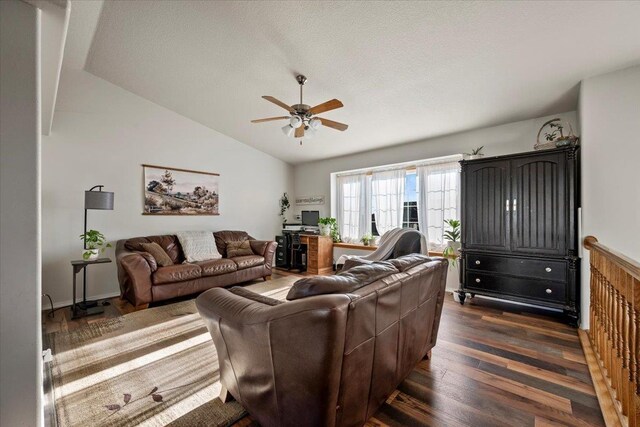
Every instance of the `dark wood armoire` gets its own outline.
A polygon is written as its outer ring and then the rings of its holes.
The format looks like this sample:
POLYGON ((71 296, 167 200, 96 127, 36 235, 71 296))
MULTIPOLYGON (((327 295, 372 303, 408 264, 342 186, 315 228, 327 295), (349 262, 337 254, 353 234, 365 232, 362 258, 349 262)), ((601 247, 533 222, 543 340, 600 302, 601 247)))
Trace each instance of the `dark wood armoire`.
POLYGON ((580 260, 578 256, 578 209, 580 205, 579 172, 579 147, 573 146, 556 149, 461 161, 461 198, 462 214, 461 281, 460 300, 463 305, 466 293, 484 295, 561 310, 566 314, 569 323, 577 325, 579 317, 579 280, 580 260))

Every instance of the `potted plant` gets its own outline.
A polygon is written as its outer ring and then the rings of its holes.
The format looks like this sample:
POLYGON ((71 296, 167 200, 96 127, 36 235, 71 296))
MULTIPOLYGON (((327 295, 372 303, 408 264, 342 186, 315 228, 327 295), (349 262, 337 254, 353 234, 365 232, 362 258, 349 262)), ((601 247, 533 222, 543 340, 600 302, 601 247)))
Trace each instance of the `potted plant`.
POLYGON ((86 249, 83 250, 82 257, 84 261, 93 260, 97 259, 100 253, 104 253, 107 247, 111 247, 111 244, 107 243, 104 235, 96 230, 90 230, 80 236, 80 239, 84 241, 86 249))
POLYGON ((481 158, 485 155, 481 152, 484 147, 485 146, 480 146, 471 150, 471 153, 465 153, 465 155, 467 160, 472 160, 481 158))
POLYGON ((461 221, 454 219, 448 219, 443 222, 451 229, 444 231, 444 237, 447 241, 447 245, 443 252, 443 256, 450 258, 452 266, 455 266, 458 256, 458 252, 461 246, 460 240, 461 232, 460 234, 461 221))
POLYGON ((374 239, 374 238, 371 233, 367 233, 362 236, 361 241, 365 246, 369 246, 374 239))
POLYGON ((320 231, 320 234, 324 236, 330 236, 332 232, 337 226, 337 221, 335 218, 329 217, 322 217, 324 218, 319 218, 318 223, 320 231))
POLYGON ((279 201, 280 211, 279 215, 281 216, 283 225, 284 223, 285 225, 287 221, 286 217, 286 213, 289 208, 290 208, 290 204, 287 193, 285 192, 279 201))

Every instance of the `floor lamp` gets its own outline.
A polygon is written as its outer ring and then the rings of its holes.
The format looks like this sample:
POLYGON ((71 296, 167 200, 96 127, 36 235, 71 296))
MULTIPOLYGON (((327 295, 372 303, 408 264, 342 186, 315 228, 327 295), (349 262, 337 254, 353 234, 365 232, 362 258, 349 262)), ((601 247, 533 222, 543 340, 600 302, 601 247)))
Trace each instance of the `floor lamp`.
MULTIPOLYGON (((114 210, 114 192, 106 192, 102 191, 103 185, 97 185, 85 192, 84 213, 84 235, 86 235, 87 229, 87 213, 89 209, 104 210, 114 210)), ((86 301, 86 290, 87 280, 86 267, 83 271, 83 301, 77 305, 83 310, 87 310, 89 308, 97 306, 97 301, 86 301)), ((84 245, 84 249, 88 249, 85 241, 84 245)))

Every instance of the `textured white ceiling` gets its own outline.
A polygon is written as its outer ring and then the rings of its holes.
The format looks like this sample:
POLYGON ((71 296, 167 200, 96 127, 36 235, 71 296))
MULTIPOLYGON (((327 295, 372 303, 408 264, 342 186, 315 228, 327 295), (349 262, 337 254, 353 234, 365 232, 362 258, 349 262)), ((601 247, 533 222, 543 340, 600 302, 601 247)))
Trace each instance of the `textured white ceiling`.
POLYGON ((440 135, 576 109, 578 85, 582 78, 640 62, 640 2, 268 2, 114 1, 105 3, 86 63, 86 70, 145 98, 292 164, 429 138, 440 135), (297 103, 298 88, 293 75, 303 72, 310 79, 305 87, 305 103, 314 105, 336 97, 346 106, 321 116, 351 125, 348 131, 340 132, 327 128, 300 147, 295 140, 284 136, 279 128, 283 122, 251 124, 250 119, 280 115, 285 111, 259 97, 270 94, 288 103, 297 103))

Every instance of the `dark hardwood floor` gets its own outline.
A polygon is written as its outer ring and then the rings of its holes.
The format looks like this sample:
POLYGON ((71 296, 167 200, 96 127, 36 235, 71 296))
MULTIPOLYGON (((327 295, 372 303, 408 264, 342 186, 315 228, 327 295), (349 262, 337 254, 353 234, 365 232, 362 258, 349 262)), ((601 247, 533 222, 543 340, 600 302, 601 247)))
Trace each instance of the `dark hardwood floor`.
MULTIPOLYGON (((461 306, 447 295, 437 343, 430 360, 422 361, 389 398, 367 425, 372 426, 533 426, 537 427, 558 426, 605 426, 576 330, 560 322, 554 317, 535 309, 477 297, 461 306)), ((75 329, 87 323, 132 312, 133 306, 114 297, 102 315, 71 321, 69 308, 57 310, 53 319, 43 314, 45 332, 75 329)), ((246 417, 234 427, 258 426, 250 417, 246 417)), ((274 274, 274 279, 291 273, 279 272, 274 274)))

